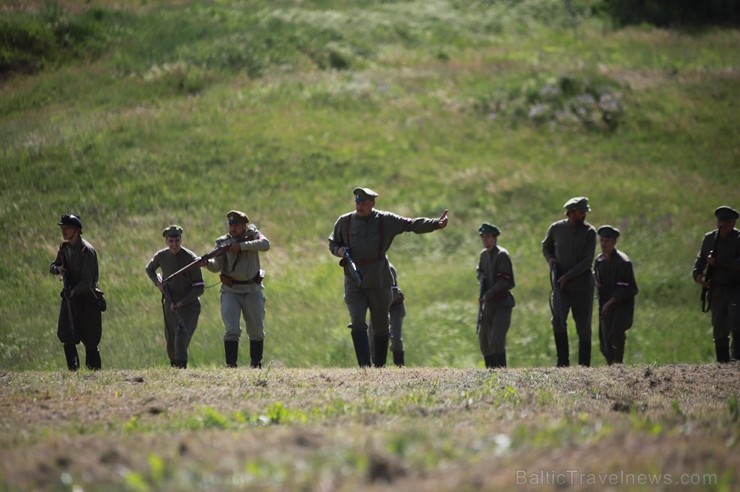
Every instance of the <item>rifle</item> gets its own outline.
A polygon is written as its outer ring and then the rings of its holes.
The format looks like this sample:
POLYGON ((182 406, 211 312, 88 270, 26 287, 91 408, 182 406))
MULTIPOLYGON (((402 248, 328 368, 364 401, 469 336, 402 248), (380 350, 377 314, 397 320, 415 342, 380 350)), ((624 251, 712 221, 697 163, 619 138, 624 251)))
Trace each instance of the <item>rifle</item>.
POLYGON ((203 260, 208 260, 217 256, 227 251, 232 244, 246 242, 252 240, 251 238, 247 237, 233 238, 229 237, 218 243, 214 249, 200 257, 197 258, 187 265, 178 270, 161 281, 165 284, 174 277, 182 273, 203 260))
POLYGON ((62 275, 63 287, 63 297, 65 301, 66 309, 69 321, 71 336, 71 343, 75 343, 75 327, 73 311, 71 303, 70 284, 68 276, 65 256, 62 250, 66 243, 62 243, 60 246, 59 255, 61 259, 63 271, 62 275))
MULTIPOLYGON (((163 296, 166 302, 170 305, 174 304, 174 298, 171 289, 169 285, 163 282, 161 276, 157 274, 157 278, 161 285, 163 285, 163 296)), ((184 323, 182 319, 178 310, 174 310, 177 320, 177 325, 180 330, 184 329, 184 323)))
POLYGON ((484 302, 480 300, 488 290, 487 281, 486 275, 479 271, 479 296, 478 298, 479 302, 479 306, 477 320, 476 330, 476 334, 479 334, 481 326, 483 314, 484 306, 484 302))
MULTIPOLYGON (((705 313, 710 311, 712 298, 711 285, 712 278, 714 274, 714 265, 707 265, 704 280, 706 285, 702 287, 700 298, 702 305, 701 310, 705 313)), ((707 256, 711 256, 716 252, 720 235, 720 229, 718 228, 716 232, 712 250, 711 249, 707 256)))
POLYGON ((353 273, 357 287, 361 287, 362 283, 362 277, 356 265, 351 256, 349 248, 344 248, 343 256, 346 261, 346 265, 353 273))
POLYGON ((551 311, 551 315, 555 318, 556 316, 556 312, 554 302, 555 291, 558 287, 558 281, 561 275, 560 274, 557 264, 552 264, 550 271, 550 277, 551 291, 549 297, 549 306, 551 311))

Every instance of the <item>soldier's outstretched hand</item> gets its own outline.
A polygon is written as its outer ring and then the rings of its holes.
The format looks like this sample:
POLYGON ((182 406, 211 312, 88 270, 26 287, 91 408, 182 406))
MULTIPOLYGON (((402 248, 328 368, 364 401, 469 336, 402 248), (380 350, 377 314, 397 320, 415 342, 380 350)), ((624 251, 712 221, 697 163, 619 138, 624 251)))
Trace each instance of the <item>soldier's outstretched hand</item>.
POLYGON ((448 223, 448 211, 446 208, 439 218, 439 229, 442 229, 446 227, 448 223))

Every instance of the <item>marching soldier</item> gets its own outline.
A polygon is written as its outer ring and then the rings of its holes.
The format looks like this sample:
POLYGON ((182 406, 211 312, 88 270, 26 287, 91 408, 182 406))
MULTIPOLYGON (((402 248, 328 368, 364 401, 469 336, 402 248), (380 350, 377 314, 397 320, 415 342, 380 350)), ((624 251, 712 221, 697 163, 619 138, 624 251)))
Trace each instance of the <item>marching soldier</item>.
POLYGON ((709 232, 704 236, 700 250, 697 255, 692 273, 693 280, 707 290, 709 305, 707 309, 711 309, 711 318, 717 363, 729 362, 731 353, 736 360, 740 360, 740 231, 735 227, 739 212, 728 206, 720 206, 715 211, 717 222, 717 230, 709 232), (732 335, 732 352, 730 348, 730 335, 732 335))
POLYGON ((369 188, 356 187, 353 191, 355 202, 355 211, 340 216, 334 224, 333 232, 329 237, 329 249, 333 255, 344 259, 340 262, 345 271, 344 299, 349 311, 351 335, 359 367, 371 366, 367 321, 366 316, 369 309, 373 328, 375 366, 382 367, 386 363, 389 339, 389 310, 393 297, 392 287, 393 279, 386 253, 395 237, 403 232, 426 233, 445 228, 448 222, 447 210, 438 219, 424 218, 407 218, 388 212, 375 210, 375 200, 378 194, 369 188), (358 277, 352 267, 357 269, 358 277))
POLYGON ((82 223, 77 215, 63 214, 59 223, 63 240, 55 259, 50 265, 50 273, 63 276, 64 286, 58 324, 57 336, 63 344, 67 366, 70 371, 77 371, 79 367, 79 359, 76 345, 82 342, 85 347, 86 368, 93 370, 101 370, 101 359, 98 347, 102 334, 102 322, 101 309, 98 303, 97 285, 99 274, 97 253, 91 243, 82 238, 82 223))
POLYGON ((480 254, 477 270, 481 294, 479 300, 480 305, 478 331, 479 345, 487 368, 507 367, 505 344, 515 300, 510 291, 515 285, 512 263, 508 251, 498 246, 497 241, 501 231, 494 225, 484 223, 478 229, 484 248, 480 254))
POLYGON ((227 367, 237 367, 238 346, 241 333, 240 320, 243 315, 250 344, 250 368, 260 368, 262 363, 264 342, 265 297, 263 291, 264 270, 260 267, 259 253, 270 249, 270 241, 253 225, 249 224, 249 218, 245 213, 232 209, 227 214, 229 233, 216 239, 217 248, 230 242, 228 250, 224 253, 200 263, 210 271, 220 273, 221 287, 221 313, 225 328, 224 345, 226 363, 227 367))
POLYGON ((161 292, 164 321, 164 331, 167 353, 172 367, 186 368, 188 360, 188 347, 197 326, 201 308, 199 297, 204 291, 204 284, 201 269, 191 268, 162 284, 162 278, 167 279, 172 274, 197 260, 198 256, 182 246, 182 228, 177 225, 171 225, 162 231, 166 246, 155 253, 146 266, 145 270, 147 275, 161 292), (156 272, 159 268, 163 274, 161 278, 156 272))
POLYGON ((567 317, 570 310, 572 314, 579 339, 579 365, 590 366, 591 352, 591 321, 593 305, 594 282, 592 272, 595 250, 596 232, 593 226, 584 220, 590 209, 587 197, 575 197, 564 203, 567 218, 551 224, 542 243, 542 252, 550 268, 553 287, 552 324, 557 354, 557 367, 569 366, 569 351, 567 327, 567 317))
POLYGON ((594 267, 598 295, 599 313, 599 330, 600 348, 609 366, 615 363, 623 363, 626 336, 625 332, 632 326, 634 311, 634 298, 637 294, 638 290, 631 261, 628 256, 615 247, 620 234, 619 230, 609 225, 604 225, 598 229, 598 233, 602 252, 596 259, 594 267))

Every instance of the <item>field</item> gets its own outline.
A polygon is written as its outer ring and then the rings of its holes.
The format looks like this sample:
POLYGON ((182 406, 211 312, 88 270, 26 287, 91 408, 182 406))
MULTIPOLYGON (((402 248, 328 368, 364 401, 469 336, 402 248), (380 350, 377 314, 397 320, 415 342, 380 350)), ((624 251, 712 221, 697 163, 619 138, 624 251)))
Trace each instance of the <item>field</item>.
POLYGON ((0 405, 3 415, 0 461, 4 490, 169 491, 293 490, 320 491, 383 490, 455 491, 528 489, 535 490, 736 490, 740 468, 737 365, 669 365, 596 368, 479 370, 446 368, 213 370, 116 370, 97 373, 29 372, 2 374, 0 405))
POLYGON ((740 177, 740 30, 728 28, 677 29, 613 25, 597 0, 447 1, 258 0, 230 1, 13 0, 0 4, 0 239, 6 248, 0 271, 0 401, 3 410, 0 490, 374 490, 497 490, 515 485, 553 489, 548 471, 577 470, 601 481, 609 473, 669 474, 673 482, 594 484, 568 474, 569 489, 733 489, 737 487, 738 366, 716 367, 709 316, 700 312, 699 288, 689 277, 702 235, 716 226, 712 211, 723 203, 737 208, 740 177), (217 276, 207 273, 201 320, 191 345, 188 371, 167 368, 158 291, 143 273, 147 260, 164 245, 159 231, 173 222, 185 227, 184 246, 202 255, 225 230, 225 213, 243 209, 273 245, 263 256, 267 302, 265 370, 224 371, 217 276), (618 247, 633 259, 639 289, 634 326, 628 334, 624 367, 606 367, 594 343, 593 368, 556 371, 548 304, 549 280, 540 245, 549 224, 562 217, 562 204, 572 196, 589 196, 592 225, 612 224, 623 230, 618 247), (356 370, 337 259, 328 253, 327 238, 337 217, 353 208, 351 190, 360 184, 380 192, 376 207, 411 217, 435 217, 449 208, 450 224, 443 232, 398 237, 389 253, 408 301, 404 333, 407 369, 356 370), (67 374, 56 330, 61 282, 47 271, 59 245, 59 215, 77 212, 100 256, 101 282, 109 301, 101 347, 103 372, 67 374), (476 230, 483 221, 497 224, 514 263, 516 304, 507 341, 508 370, 485 372, 475 336, 477 286, 474 269, 481 246, 476 230), (703 474, 701 483, 679 484, 683 475, 703 474))

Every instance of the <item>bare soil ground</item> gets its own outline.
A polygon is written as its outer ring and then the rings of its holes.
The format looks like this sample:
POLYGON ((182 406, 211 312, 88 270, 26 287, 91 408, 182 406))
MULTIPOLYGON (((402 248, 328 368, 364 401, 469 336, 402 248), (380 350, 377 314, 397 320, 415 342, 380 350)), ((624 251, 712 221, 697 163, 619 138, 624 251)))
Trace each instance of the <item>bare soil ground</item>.
POLYGON ((184 491, 273 490, 341 491, 348 490, 504 490, 514 488, 548 490, 737 490, 740 483, 738 400, 740 393, 740 363, 727 364, 495 370, 411 368, 363 369, 221 369, 78 372, 0 372, 0 490, 135 490, 180 490, 184 491))

